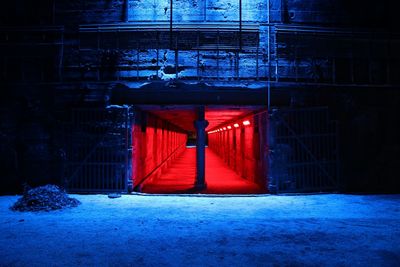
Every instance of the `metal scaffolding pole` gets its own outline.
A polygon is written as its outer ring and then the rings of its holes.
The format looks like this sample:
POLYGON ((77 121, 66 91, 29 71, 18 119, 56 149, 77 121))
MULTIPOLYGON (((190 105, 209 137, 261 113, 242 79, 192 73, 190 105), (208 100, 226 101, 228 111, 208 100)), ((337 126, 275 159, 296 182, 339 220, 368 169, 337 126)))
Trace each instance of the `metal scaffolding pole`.
POLYGON ((270 85, 271 79, 271 63, 270 44, 271 27, 270 20, 270 0, 267 0, 267 23, 268 27, 267 34, 267 49, 268 67, 268 72, 267 91, 267 107, 269 111, 270 109, 270 103, 271 103, 270 99, 271 93, 270 94, 271 83, 270 85))
POLYGON ((241 52, 242 49, 242 0, 239 0, 239 48, 241 52))
POLYGON ((173 49, 172 42, 173 25, 173 0, 170 0, 170 30, 169 28, 170 32, 170 47, 171 51, 173 49))

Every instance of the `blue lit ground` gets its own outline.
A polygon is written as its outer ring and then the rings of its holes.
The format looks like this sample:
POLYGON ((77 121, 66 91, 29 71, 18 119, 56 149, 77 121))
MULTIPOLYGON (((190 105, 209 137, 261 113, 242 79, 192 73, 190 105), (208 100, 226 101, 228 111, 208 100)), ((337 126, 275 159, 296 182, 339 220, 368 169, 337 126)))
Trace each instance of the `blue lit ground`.
POLYGON ((0 197, 0 266, 72 266, 76 265, 93 266, 328 266, 400 266, 400 195, 374 196, 338 195, 232 197, 141 196, 133 195, 111 200, 103 195, 75 195, 83 204, 77 208, 47 213, 18 213, 7 209, 18 197, 0 197))

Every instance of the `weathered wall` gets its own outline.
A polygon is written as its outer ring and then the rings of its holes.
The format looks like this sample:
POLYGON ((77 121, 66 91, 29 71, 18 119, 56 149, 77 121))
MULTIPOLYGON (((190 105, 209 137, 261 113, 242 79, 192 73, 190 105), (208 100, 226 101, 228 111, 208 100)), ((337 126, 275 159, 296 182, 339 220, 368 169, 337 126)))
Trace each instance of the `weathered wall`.
MULTIPOLYGON (((175 51, 171 50, 168 33, 157 42, 154 29, 142 34, 130 33, 128 37, 120 33, 106 34, 78 34, 78 26, 84 24, 99 24, 128 22, 163 22, 168 23, 170 14, 169 0, 160 1, 150 0, 54 1, 50 0, 35 2, 20 0, 7 3, 1 11, 0 24, 45 25, 58 25, 65 26, 65 35, 63 39, 46 36, 44 42, 63 43, 63 47, 55 45, 47 45, 43 53, 28 37, 24 44, 24 51, 15 48, 16 44, 9 42, 12 49, 4 55, 0 55, 0 77, 7 80, 46 81, 124 81, 175 78, 175 51)), ((257 35, 242 36, 245 48, 241 51, 221 50, 218 55, 216 50, 185 51, 182 47, 190 43, 192 47, 197 46, 197 36, 192 32, 178 33, 178 77, 185 79, 220 79, 228 82, 237 79, 250 80, 265 79, 332 83, 342 79, 346 83, 374 83, 378 84, 399 83, 396 73, 400 60, 398 54, 400 43, 397 38, 366 35, 362 36, 343 36, 334 32, 329 36, 317 34, 309 36, 295 31, 288 35, 280 34, 272 27, 270 40, 268 40, 268 1, 256 0, 242 0, 242 21, 259 24, 260 29, 257 35), (268 44, 271 52, 268 59, 268 44)), ((391 24, 390 6, 387 1, 326 1, 270 0, 270 22, 274 25, 331 26, 346 26, 353 32, 353 27, 384 27, 391 24)), ((239 15, 238 1, 226 0, 175 0, 173 6, 173 23, 191 23, 209 22, 238 25, 239 15)), ((217 45, 217 34, 201 33, 200 45, 207 44, 217 45)), ((238 45, 238 35, 230 33, 230 37, 220 37, 221 45, 238 45)), ((2 41, 10 37, 1 36, 2 41)), ((175 38, 171 44, 175 45, 175 38)))
MULTIPOLYGON (((263 82, 270 77, 282 89, 280 93, 291 94, 285 82, 289 81, 296 85, 307 82, 292 95, 305 100, 301 105, 314 105, 329 104, 330 108, 335 110, 343 128, 341 148, 343 152, 346 178, 359 177, 351 184, 355 191, 360 183, 374 185, 376 174, 383 176, 396 173, 397 159, 399 149, 397 137, 386 138, 395 132, 398 110, 396 101, 387 106, 387 100, 398 99, 397 87, 400 82, 400 43, 398 34, 382 34, 397 27, 397 10, 390 1, 270 0, 270 21, 278 27, 283 26, 290 30, 272 31, 271 40, 267 39, 267 1, 255 0, 243 0, 243 21, 260 24, 259 40, 253 36, 245 38, 254 48, 258 42, 259 53, 246 49, 237 53, 233 51, 199 51, 199 69, 196 51, 178 51, 178 78, 205 80, 218 78, 246 86, 249 80, 257 80, 257 76, 263 82), (371 100, 382 94, 381 105, 375 108, 369 108, 371 100), (347 27, 347 33, 342 34, 335 31, 325 31, 325 27, 347 27), (374 128, 377 138, 369 140, 363 129, 374 128), (374 166, 373 162, 380 162, 374 171, 366 171, 364 165, 374 166), (298 31, 292 26, 308 26, 309 33, 298 31), (310 93, 310 83, 317 83, 317 90, 310 93), (371 146, 378 155, 373 155, 367 160, 371 146), (364 28, 363 34, 354 34, 358 28, 364 28), (267 53, 269 40, 271 55, 269 60, 267 53), (350 112, 346 110, 346 105, 354 105, 350 112), (353 163, 354 158, 359 158, 356 169, 353 163), (366 91, 365 87, 377 87, 366 91), (326 99, 342 99, 335 102, 326 99), (393 91, 384 89, 393 86, 393 91), (347 132, 355 133, 350 138, 347 132), (349 84, 355 87, 344 87, 349 84)), ((79 33, 79 25, 95 23, 148 22, 168 22, 170 13, 166 0, 84 0, 16 0, 3 2, 0 11, 0 86, 5 93, 1 99, 3 119, 0 127, 3 156, 9 163, 4 170, 14 181, 24 173, 45 177, 39 168, 28 166, 34 163, 33 158, 57 162, 56 155, 58 144, 52 130, 53 121, 57 119, 53 112, 56 108, 65 109, 70 105, 85 106, 94 102, 103 104, 115 82, 144 81, 155 79, 169 79, 175 77, 175 52, 169 49, 169 34, 157 44, 151 36, 154 32, 128 36, 119 41, 118 34, 97 36, 79 33), (14 165, 26 155, 26 169, 14 165), (65 30, 47 28, 51 25, 65 26, 65 30), (26 144, 30 152, 24 155, 26 144), (12 26, 25 26, 17 30, 12 26)), ((174 0, 174 22, 213 22, 238 24, 238 1, 228 0, 174 0)), ((179 35, 180 45, 196 41, 192 33, 179 35)), ((201 41, 208 44, 216 44, 216 37, 203 34, 201 41)), ((237 37, 231 36, 225 42, 237 45, 237 37)))
POLYGON ((132 153, 132 176, 134 188, 136 187, 145 180, 148 181, 156 178, 168 167, 170 162, 182 152, 185 148, 187 137, 186 133, 177 127, 168 122, 150 114, 138 111, 136 115, 135 123, 132 128, 132 138, 133 142, 132 153))
POLYGON ((267 144, 267 113, 263 113, 261 114, 239 120, 223 126, 221 128, 222 130, 225 126, 226 130, 224 130, 208 134, 208 144, 209 148, 219 155, 223 159, 226 164, 242 177, 247 180, 254 182, 261 186, 262 188, 266 188, 267 182, 267 171, 268 157, 267 153, 268 149, 267 144), (249 121, 250 125, 244 126, 242 121, 249 121), (238 128, 234 127, 234 123, 240 124, 238 128), (227 126, 231 126, 231 129, 226 128, 227 126))
MULTIPOLYGON (((134 21, 164 21, 169 20, 170 13, 169 6, 169 0, 103 0, 99 1, 93 0, 80 1, 76 0, 69 1, 65 0, 43 0, 34 2, 27 0, 6 1, 1 10, 0 23, 26 24, 30 22, 36 24, 51 24, 51 23, 72 25, 82 23, 96 23, 119 22, 127 20, 134 21), (128 6, 128 16, 126 19, 125 10, 128 6)), ((389 1, 356 0, 351 2, 342 0, 327 0, 323 1, 315 0, 302 1, 298 0, 242 0, 243 16, 243 21, 255 21, 264 22, 267 15, 267 3, 270 2, 271 21, 276 22, 312 24, 363 26, 387 27, 394 22, 395 14, 394 4, 389 1)), ((174 21, 238 21, 239 0, 174 0, 174 21)))

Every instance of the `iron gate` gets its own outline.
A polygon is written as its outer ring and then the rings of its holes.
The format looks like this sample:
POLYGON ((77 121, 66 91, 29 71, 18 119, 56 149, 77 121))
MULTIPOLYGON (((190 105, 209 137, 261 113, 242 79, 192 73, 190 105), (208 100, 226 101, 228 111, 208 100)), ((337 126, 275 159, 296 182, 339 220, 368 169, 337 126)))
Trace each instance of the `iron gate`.
POLYGON ((269 190, 273 193, 296 192, 313 192, 334 191, 338 189, 338 182, 339 172, 338 163, 337 122, 329 120, 328 107, 314 107, 312 108, 290 109, 279 109, 273 110, 270 117, 269 138, 269 146, 270 150, 269 157, 269 190))
POLYGON ((127 192, 130 180, 130 149, 131 137, 130 133, 131 123, 131 113, 129 107, 112 106, 108 108, 76 108, 71 110, 64 124, 65 148, 66 155, 65 182, 65 186, 69 192, 127 192))

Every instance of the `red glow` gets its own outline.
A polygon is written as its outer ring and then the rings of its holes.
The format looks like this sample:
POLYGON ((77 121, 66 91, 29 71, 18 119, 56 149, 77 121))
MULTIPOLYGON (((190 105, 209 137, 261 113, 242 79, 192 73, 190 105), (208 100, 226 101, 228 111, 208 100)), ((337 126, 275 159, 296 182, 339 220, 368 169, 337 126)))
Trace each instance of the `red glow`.
MULTIPOLYGON (((178 157, 174 160, 170 167, 156 179, 146 184, 142 188, 142 192, 151 193, 178 193, 189 192, 193 188, 194 180, 195 180, 196 148, 187 149, 178 157)), ((263 191, 254 183, 244 179, 225 164, 223 160, 214 152, 209 149, 206 149, 206 176, 207 188, 200 193, 217 193, 246 194, 263 193, 263 191)))
POLYGON ((231 126, 227 126, 227 130, 228 128, 229 130, 233 128, 231 126))
POLYGON ((246 125, 244 126, 249 125, 250 125, 250 121, 246 120, 247 121, 243 121, 243 125, 246 125))
POLYGON ((224 132, 227 128, 225 127, 223 127, 224 132))
POLYGON ((237 124, 236 122, 234 125, 235 128, 238 128, 239 126, 238 122, 237 124))

